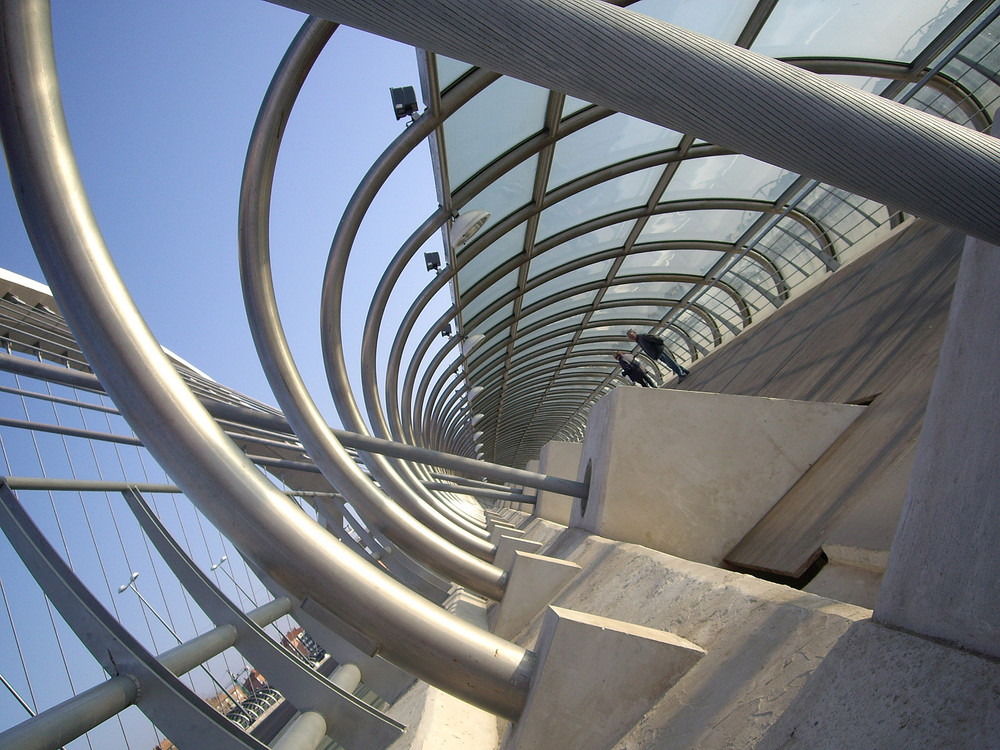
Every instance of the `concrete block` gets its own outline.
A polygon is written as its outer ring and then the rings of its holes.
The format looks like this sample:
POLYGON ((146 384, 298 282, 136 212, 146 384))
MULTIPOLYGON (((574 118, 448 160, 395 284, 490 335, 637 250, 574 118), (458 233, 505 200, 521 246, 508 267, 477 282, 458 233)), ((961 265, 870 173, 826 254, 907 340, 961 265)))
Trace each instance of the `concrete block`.
MULTIPOLYGON (((542 447, 539 464, 539 473, 574 479, 579 473, 580 461, 584 444, 558 441, 551 441, 542 447)), ((569 525, 575 498, 560 494, 547 490, 538 490, 534 514, 547 520, 567 526, 569 525)))
POLYGON ((579 477, 590 481, 590 496, 575 508, 570 524, 612 539, 636 543, 697 562, 716 565, 866 408, 866 407, 659 389, 617 388, 604 397, 590 412, 579 477))
POLYGON ((497 552, 493 562, 494 565, 505 570, 510 570, 514 562, 515 553, 519 551, 524 552, 537 553, 543 546, 541 542, 521 537, 502 535, 497 545, 497 552))
POLYGON ((494 544, 498 544, 502 536, 507 536, 517 538, 523 536, 524 532, 518 528, 504 523, 497 523, 490 529, 490 541, 494 544))
POLYGON ((536 651, 538 663, 524 711, 503 745, 504 750, 580 750, 612 747, 681 677, 705 655, 705 651, 694 643, 672 633, 551 606, 545 614, 536 651))
POLYGON ((575 563, 525 552, 516 552, 503 600, 491 613, 490 630, 501 637, 510 638, 526 625, 571 581, 579 574, 581 567, 575 563))
POLYGON ((1000 665, 994 660, 864 620, 854 624, 820 664, 803 689, 758 744, 752 746, 758 750, 776 750, 783 748, 996 748, 1000 732, 1000 665))

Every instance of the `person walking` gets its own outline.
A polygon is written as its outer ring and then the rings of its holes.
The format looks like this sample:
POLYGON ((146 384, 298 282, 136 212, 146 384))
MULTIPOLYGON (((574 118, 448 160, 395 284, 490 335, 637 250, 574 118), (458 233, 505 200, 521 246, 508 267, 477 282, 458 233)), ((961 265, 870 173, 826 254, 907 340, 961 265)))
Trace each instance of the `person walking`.
POLYGON ((651 360, 664 362, 675 374, 680 382, 690 373, 687 369, 677 364, 670 356, 662 339, 654 335, 646 333, 640 334, 631 329, 626 333, 629 340, 638 344, 642 350, 651 360))
POLYGON ((613 355, 622 369, 622 374, 629 378, 635 385, 639 385, 643 387, 657 387, 656 383, 638 360, 631 354, 618 351, 613 355))

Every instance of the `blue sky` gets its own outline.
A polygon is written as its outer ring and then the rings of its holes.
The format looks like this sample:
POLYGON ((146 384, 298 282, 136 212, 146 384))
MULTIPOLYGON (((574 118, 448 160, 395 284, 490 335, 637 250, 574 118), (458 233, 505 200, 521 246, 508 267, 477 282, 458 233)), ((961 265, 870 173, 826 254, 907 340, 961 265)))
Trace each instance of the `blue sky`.
MULTIPOLYGON (((246 146, 260 102, 277 64, 305 16, 260 0, 82 3, 77 0, 53 0, 53 23, 58 69, 71 136, 87 190, 113 258, 150 327, 161 343, 221 382, 269 403, 275 403, 258 364, 247 325, 239 285, 236 237, 238 194, 246 146)), ((349 197, 366 170, 405 125, 393 116, 388 87, 410 85, 420 89, 413 48, 342 27, 322 54, 294 108, 279 158, 272 212, 272 262, 282 319, 298 364, 316 401, 334 424, 339 424, 326 388, 319 345, 319 296, 330 241, 349 197)), ((386 260, 436 205, 428 150, 422 146, 398 170, 364 224, 350 264, 344 315, 353 327, 345 332, 348 364, 357 393, 360 324, 386 260)), ((25 234, 7 179, 0 186, 0 227, 4 227, 0 266, 39 280, 41 275, 25 234)), ((429 280, 419 255, 407 275, 410 298, 429 280)), ((397 294, 392 300, 397 319, 410 301, 397 294)))
MULTIPOLYGON (((305 16, 259 0, 186 0, 101 3, 53 0, 53 27, 61 87, 71 136, 88 194, 111 253, 142 314, 161 343, 219 381, 262 401, 275 404, 252 345, 241 296, 236 242, 238 198, 246 147, 262 97, 277 65, 305 16)), ((326 386, 319 340, 319 305, 322 278, 332 237, 345 205, 367 169, 406 125, 394 118, 388 88, 407 84, 420 88, 413 49, 350 29, 339 29, 319 59, 295 107, 284 140, 275 181, 271 249, 278 300, 286 333, 313 397, 333 424, 340 424, 326 386)), ((428 151, 425 146, 413 153, 390 180, 362 227, 348 271, 344 317, 348 367, 357 393, 361 323, 383 268, 399 246, 437 205, 428 151)), ((142 591, 168 613, 179 600, 175 592, 158 590, 152 559, 119 560, 114 542, 102 538, 101 568, 84 540, 76 556, 77 567, 110 579, 97 587, 130 628, 145 615, 133 597, 112 593, 131 569, 142 570, 142 591)), ((27 238, 8 180, 0 180, 0 266, 44 282, 27 238)), ((21 628, 23 637, 51 637, 46 610, 33 586, 8 564, 3 575, 24 616, 40 618, 21 628)), ((393 296, 388 316, 395 322, 430 277, 419 254, 405 274, 402 293, 393 296)), ((80 690, 100 680, 100 672, 71 637, 66 639, 80 690)), ((41 660, 51 647, 32 648, 35 675, 41 684, 62 682, 61 665, 41 660)), ((223 553, 236 554, 212 535, 192 552, 206 568, 223 553)), ((32 508, 52 538, 57 538, 44 503, 32 508)), ((195 629, 181 607, 179 626, 188 638, 195 629)), ((202 674, 191 677, 203 695, 214 691, 202 674)), ((436 320, 447 301, 444 297, 420 322, 436 320)), ((6 677, 21 679, 13 661, 5 667, 6 677)), ((155 644, 159 650, 172 644, 160 631, 155 644)), ((68 500, 60 512, 73 516, 75 503, 68 500)), ((212 672, 228 683, 220 664, 212 672)), ((26 463, 19 473, 38 473, 26 463)), ((437 236, 428 249, 441 250, 437 236)), ((0 707, 13 705, 3 694, 0 707)), ((152 746, 144 737, 136 746, 152 746)))

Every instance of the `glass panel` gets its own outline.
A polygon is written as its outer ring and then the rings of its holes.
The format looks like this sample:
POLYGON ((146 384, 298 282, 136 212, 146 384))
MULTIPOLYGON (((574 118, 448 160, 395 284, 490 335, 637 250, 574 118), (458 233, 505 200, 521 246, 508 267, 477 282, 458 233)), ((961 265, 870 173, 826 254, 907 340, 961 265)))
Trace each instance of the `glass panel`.
MULTIPOLYGON (((512 362, 519 362, 530 357, 536 356, 539 351, 555 345, 561 344, 568 345, 575 335, 571 332, 551 337, 543 337, 526 346, 519 344, 515 353, 512 358, 512 362)), ((531 335, 532 340, 536 338, 534 334, 531 335)))
POLYGON ((640 253, 633 253, 625 258, 618 272, 618 278, 630 275, 656 273, 668 273, 703 276, 724 256, 723 252, 704 250, 662 250, 640 253))
POLYGON ((962 10, 964 3, 948 3, 943 9, 941 0, 882 0, 878 2, 815 0, 785 0, 778 3, 752 47, 756 51, 773 57, 816 56, 855 57, 909 61, 962 10))
MULTIPOLYGON (((982 106, 986 114, 995 112, 1000 94, 1000 80, 992 71, 1000 70, 1000 20, 993 22, 984 33, 974 39, 961 50, 958 56, 947 63, 943 71, 973 96, 982 106)), ((919 106, 910 101, 911 106, 919 106)), ((953 115, 956 121, 963 122, 953 115)))
MULTIPOLYGON (((470 381, 487 388, 498 384, 504 371, 503 359, 497 361, 497 365, 481 369, 475 372, 472 381, 470 381)), ((481 408, 481 404, 484 403, 486 398, 491 394, 487 390, 476 399, 476 408, 481 408)))
MULTIPOLYGON (((591 319, 595 321, 637 319, 643 319, 653 321, 657 321, 664 317, 670 309, 670 305, 656 306, 639 306, 616 308, 608 308, 597 311, 593 314, 591 319)), ((626 325, 625 332, 630 326, 626 325)))
POLYGON ((443 90, 453 83, 470 70, 473 66, 467 63, 443 56, 437 55, 436 59, 439 89, 443 90))
POLYGON ((613 352, 614 348, 612 342, 604 341, 590 341, 582 340, 572 347, 573 356, 580 352, 591 352, 601 350, 608 350, 613 352))
POLYGON ((633 10, 684 28, 732 43, 737 40, 756 4, 756 0, 642 0, 629 6, 629 10, 633 10))
POLYGON ((820 274, 826 270, 826 264, 820 259, 823 249, 814 235, 799 224, 786 219, 769 231, 759 242, 755 243, 754 249, 772 261, 789 288, 793 290, 814 274, 820 274))
POLYGON ((566 319, 554 321, 528 333, 529 326, 522 321, 518 326, 517 339, 517 345, 520 346, 526 341, 532 343, 541 338, 547 338, 552 335, 563 335, 570 331, 570 338, 572 337, 572 333, 582 322, 584 318, 584 314, 577 314, 566 319))
POLYGON ((522 331, 527 329, 531 326, 545 319, 578 310, 584 311, 584 304, 588 306, 593 300, 593 296, 596 296, 596 292, 587 294, 591 295, 590 299, 583 299, 584 295, 580 295, 581 298, 575 304, 573 298, 550 305, 547 305, 526 315, 522 315, 518 323, 518 331, 522 331))
POLYGON ((593 282, 605 280, 614 262, 610 260, 582 267, 546 282, 525 293, 523 299, 523 305, 526 307, 540 300, 571 288, 593 282))
POLYGON ((759 216, 759 212, 723 210, 710 210, 673 212, 650 217, 639 238, 640 243, 674 240, 712 240, 721 242, 734 243, 759 216))
POLYGON ((505 77, 495 82, 446 120, 444 127, 447 165, 450 184, 453 191, 489 162, 544 127, 544 118, 548 97, 548 90, 505 77))
POLYGON ((478 382, 485 379, 481 376, 488 372, 489 367, 497 362, 499 358, 503 358, 506 353, 506 349, 502 347, 474 365, 470 365, 471 380, 478 382))
MULTIPOLYGON (((598 322, 588 327, 581 335, 580 340, 585 341, 599 336, 602 337, 622 340, 627 341, 627 331, 634 327, 632 323, 606 324, 602 325, 598 322)), ((594 323, 594 315, 590 320, 594 323)), ((620 312, 629 312, 627 310, 620 312)))
POLYGON ((685 160, 678 168, 660 202, 707 197, 742 198, 769 201, 775 201, 794 180, 798 175, 742 155, 726 155, 685 160))
POLYGON ((563 108, 562 117, 564 118, 591 105, 591 103, 571 96, 566 95, 563 108))
MULTIPOLYGON (((538 160, 538 156, 533 156, 501 176, 466 204, 462 211, 479 210, 488 210, 491 216, 479 231, 484 232, 498 222, 531 202, 533 186, 538 160)), ((459 256, 473 243, 469 242, 458 250, 459 256)))
MULTIPOLYGON (((511 317, 513 313, 513 303, 503 306, 503 307, 491 315, 484 321, 471 330, 468 335, 481 334, 487 334, 490 330, 503 321, 511 317)), ((488 342, 484 342, 480 346, 481 349, 488 342)))
POLYGON ((550 304, 544 304, 544 297, 542 297, 542 302, 543 306, 538 312, 546 311, 550 314, 558 312, 562 310, 583 309, 591 306, 598 294, 598 290, 591 290, 570 296, 557 302, 550 304))
POLYGON ((567 198, 552 206, 542 213, 539 223, 537 238, 544 239, 577 224, 588 221, 596 217, 610 215, 618 211, 642 206, 649 200, 650 194, 663 171, 663 167, 654 167, 625 175, 589 188, 567 198))
POLYGON ((476 297, 463 303, 461 314, 464 322, 470 322, 481 311, 497 300, 516 288, 517 284, 518 272, 514 270, 506 275, 476 297))
POLYGON ((604 298, 606 302, 631 299, 660 299, 674 301, 681 299, 694 285, 691 283, 665 282, 649 282, 616 284, 608 288, 604 298))
POLYGON ((532 259, 529 268, 528 280, 548 271, 558 268, 573 260, 606 250, 623 246, 634 223, 630 221, 615 224, 590 232, 558 245, 532 259))
POLYGON ((548 186, 549 191, 572 180, 602 168, 648 153, 676 148, 681 138, 680 133, 619 113, 615 113, 559 140, 556 145, 548 186))
POLYGON ((463 294, 473 288, 473 286, 495 269, 523 251, 525 226, 520 225, 501 237, 458 270, 458 283, 459 293, 463 294))

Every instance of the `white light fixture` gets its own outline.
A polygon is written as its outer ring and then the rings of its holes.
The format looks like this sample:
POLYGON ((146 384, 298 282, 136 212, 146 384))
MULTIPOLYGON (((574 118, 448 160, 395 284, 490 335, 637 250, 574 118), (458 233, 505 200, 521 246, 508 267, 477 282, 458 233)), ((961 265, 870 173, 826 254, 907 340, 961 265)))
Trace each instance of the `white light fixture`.
POLYGON ((476 455, 477 460, 481 460, 484 458, 484 454, 480 452, 476 455))
POLYGON ((477 397, 484 389, 482 386, 474 386, 469 390, 468 394, 468 398, 471 400, 477 397))
POLYGON ((468 356, 485 338, 485 334, 473 334, 464 338, 461 342, 461 349, 464 356, 468 356))
POLYGON ((473 441, 478 441, 484 434, 484 432, 480 430, 481 431, 476 431, 473 436, 473 441))
POLYGON ((476 413, 478 414, 473 415, 471 419, 471 425, 474 426, 478 424, 481 419, 483 419, 485 415, 481 413, 476 413))
POLYGON ((490 218, 490 212, 482 210, 472 210, 460 215, 453 220, 449 235, 449 240, 452 248, 457 249, 463 245, 477 233, 490 218))
POLYGON ((478 442, 475 446, 476 451, 481 454, 483 452, 484 444, 478 442))

